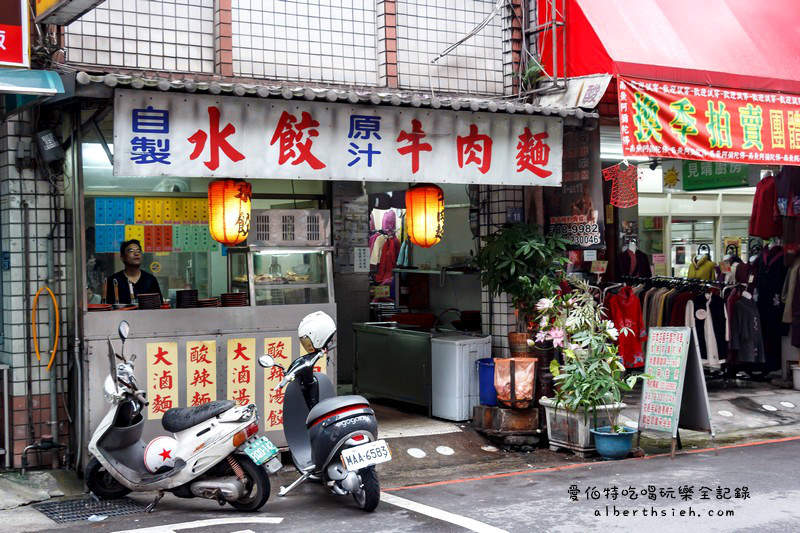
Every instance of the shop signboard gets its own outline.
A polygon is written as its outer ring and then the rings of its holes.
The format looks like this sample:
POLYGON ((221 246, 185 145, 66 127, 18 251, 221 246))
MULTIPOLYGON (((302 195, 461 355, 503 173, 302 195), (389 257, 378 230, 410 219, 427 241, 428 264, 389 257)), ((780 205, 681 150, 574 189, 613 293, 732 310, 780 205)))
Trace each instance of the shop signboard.
POLYGON ((564 133, 563 170, 563 185, 558 189, 548 189, 544 191, 546 219, 545 230, 550 235, 559 235, 571 241, 570 249, 603 249, 605 245, 605 234, 603 212, 603 189, 601 172, 599 128, 590 131, 584 130, 564 133))
POLYGON ((28 0, 11 0, 4 3, 3 8, 0 12, 0 67, 30 68, 29 19, 29 5, 28 0))
POLYGON ((114 110, 114 176, 168 176, 377 181, 561 186, 563 121, 560 117, 499 113, 471 113, 460 111, 324 103, 165 93, 133 90, 116 90, 114 110))
POLYGON ((653 430, 671 433, 673 439, 672 448, 673 457, 679 428, 708 432, 714 440, 714 433, 711 423, 708 396, 701 362, 697 350, 691 350, 691 329, 684 327, 668 327, 664 328, 651 328, 648 334, 648 339, 645 363, 645 375, 650 376, 644 381, 638 425, 638 430, 653 430))
POLYGON ((800 161, 800 96, 773 93, 716 88, 704 86, 651 81, 620 76, 618 80, 619 113, 623 152, 625 156, 644 156, 748 164, 797 165, 800 161))
POLYGON ((697 191, 736 187, 749 187, 750 171, 748 165, 741 163, 677 160, 670 160, 662 162, 662 171, 664 187, 667 190, 697 191))
POLYGON ((106 0, 35 0, 35 6, 36 24, 52 24, 65 26, 76 20, 101 3, 106 0))

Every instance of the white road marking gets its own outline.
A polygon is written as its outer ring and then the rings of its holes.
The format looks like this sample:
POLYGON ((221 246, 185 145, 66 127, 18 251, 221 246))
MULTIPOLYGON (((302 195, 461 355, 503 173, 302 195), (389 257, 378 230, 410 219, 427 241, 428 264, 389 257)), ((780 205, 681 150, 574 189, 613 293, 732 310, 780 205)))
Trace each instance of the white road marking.
POLYGON ((778 410, 775 406, 768 404, 764 404, 763 403, 762 408, 768 411, 773 412, 778 410))
POLYGON ((234 532, 230 532, 233 533, 256 533, 252 530, 246 529, 248 530, 242 530, 234 532))
POLYGON ((733 415, 733 413, 729 411, 725 410, 721 410, 717 412, 722 416, 727 417, 732 417, 733 415))
POLYGON ((453 455, 455 453, 453 449, 451 447, 445 446, 438 446, 436 449, 437 453, 447 456, 453 455))
POLYGON ((164 525, 127 530, 118 531, 113 533, 171 533, 181 530, 222 525, 235 524, 278 524, 282 522, 284 518, 274 517, 232 517, 225 518, 201 520, 164 525))
POLYGON ((413 457, 418 459, 426 457, 426 452, 418 448, 408 448, 407 453, 413 457))
POLYGON ((623 423, 628 427, 632 428, 633 429, 638 429, 638 421, 628 420, 623 423))
POLYGON ((489 445, 485 445, 481 447, 481 449, 487 452, 497 452, 499 451, 497 447, 489 445))
POLYGON ((452 513, 426 505, 408 500, 394 495, 383 492, 381 494, 381 501, 414 512, 456 525, 478 533, 508 533, 507 531, 476 520, 452 513))
POLYGON ((796 406, 792 403, 787 401, 781 401, 780 404, 784 407, 790 408, 794 408, 796 406))

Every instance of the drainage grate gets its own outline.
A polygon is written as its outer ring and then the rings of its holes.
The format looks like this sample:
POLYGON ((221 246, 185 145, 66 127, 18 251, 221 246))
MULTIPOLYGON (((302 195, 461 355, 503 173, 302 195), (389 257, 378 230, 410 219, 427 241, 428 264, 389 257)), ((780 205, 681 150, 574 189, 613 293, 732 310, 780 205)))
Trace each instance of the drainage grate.
POLYGON ((135 502, 127 497, 117 500, 96 500, 92 497, 85 498, 47 502, 32 505, 39 511, 57 523, 62 523, 86 520, 93 515, 120 516, 144 512, 146 507, 135 502))

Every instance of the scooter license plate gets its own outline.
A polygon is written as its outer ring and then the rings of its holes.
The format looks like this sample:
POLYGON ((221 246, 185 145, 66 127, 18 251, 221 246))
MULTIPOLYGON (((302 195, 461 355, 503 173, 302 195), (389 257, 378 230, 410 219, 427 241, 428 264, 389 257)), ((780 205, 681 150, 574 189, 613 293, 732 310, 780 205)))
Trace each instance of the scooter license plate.
POLYGON ((278 454, 278 450, 266 437, 262 436, 249 444, 244 450, 245 454, 257 465, 261 465, 273 457, 278 454))
POLYGON ((391 452, 385 440, 376 441, 343 450, 341 457, 342 462, 348 471, 356 471, 369 466, 386 462, 391 460, 391 452))

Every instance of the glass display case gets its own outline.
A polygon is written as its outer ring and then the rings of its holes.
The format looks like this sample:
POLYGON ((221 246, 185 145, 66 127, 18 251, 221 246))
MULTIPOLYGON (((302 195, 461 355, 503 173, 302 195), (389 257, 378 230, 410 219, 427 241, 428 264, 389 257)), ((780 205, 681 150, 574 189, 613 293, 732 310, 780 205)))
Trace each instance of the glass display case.
POLYGON ((252 245, 248 247, 228 249, 229 261, 229 291, 234 292, 248 292, 253 305, 285 305, 333 303, 332 247, 306 247, 300 248, 266 247, 252 245))

